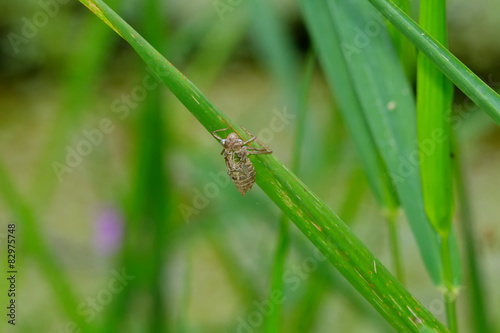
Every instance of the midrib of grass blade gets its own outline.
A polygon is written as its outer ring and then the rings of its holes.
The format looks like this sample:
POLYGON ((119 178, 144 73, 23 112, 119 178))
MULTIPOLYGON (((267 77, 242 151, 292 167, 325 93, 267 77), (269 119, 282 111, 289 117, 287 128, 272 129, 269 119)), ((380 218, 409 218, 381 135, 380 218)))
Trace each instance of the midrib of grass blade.
MULTIPOLYGON (((369 251, 364 245, 337 216, 273 155, 258 155, 253 160, 257 175, 256 182, 261 188, 275 203, 286 214, 320 251, 393 327, 401 331, 419 332, 421 327, 431 327, 437 332, 446 332, 446 328, 411 295, 369 251)), ((199 90, 117 15, 100 0, 92 1, 109 19, 144 60, 159 76, 176 96, 209 132, 233 123, 214 107, 199 90)), ((239 127, 233 125, 234 130, 244 138, 249 138, 239 127)))
MULTIPOLYGON (((448 325, 451 332, 456 332, 457 326, 455 303, 456 295, 454 291, 452 266, 450 261, 449 234, 451 230, 454 205, 453 201, 451 157, 450 124, 449 120, 451 111, 452 89, 451 83, 431 62, 421 51, 418 55, 417 78, 417 115, 418 141, 421 148, 419 158, 422 182, 422 188, 426 214, 440 238, 443 274, 445 287, 444 294, 448 325)), ((420 5, 420 26, 443 45, 447 46, 446 17, 446 5, 444 0, 421 0, 420 5)))
POLYGON ((429 58, 434 65, 438 68, 463 92, 495 121, 500 126, 500 96, 444 47, 417 24, 399 8, 390 1, 386 0, 368 0, 375 8, 403 34, 424 54, 429 58))

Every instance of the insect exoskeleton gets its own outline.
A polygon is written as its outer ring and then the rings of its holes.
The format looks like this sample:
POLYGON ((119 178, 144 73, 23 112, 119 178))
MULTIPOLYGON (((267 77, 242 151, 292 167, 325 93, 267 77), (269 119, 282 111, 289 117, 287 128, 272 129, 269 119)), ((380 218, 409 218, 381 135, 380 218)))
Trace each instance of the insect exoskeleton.
POLYGON ((230 133, 224 140, 215 133, 225 131, 231 127, 226 128, 217 130, 212 133, 215 138, 219 140, 223 147, 221 155, 224 155, 228 174, 240 193, 244 196, 246 192, 251 189, 255 181, 255 169, 248 156, 252 154, 271 154, 272 150, 268 149, 265 145, 258 140, 255 135, 251 134, 243 127, 242 128, 251 138, 246 141, 242 140, 235 132, 230 133), (254 141, 258 142, 263 148, 254 148, 248 144, 254 141))

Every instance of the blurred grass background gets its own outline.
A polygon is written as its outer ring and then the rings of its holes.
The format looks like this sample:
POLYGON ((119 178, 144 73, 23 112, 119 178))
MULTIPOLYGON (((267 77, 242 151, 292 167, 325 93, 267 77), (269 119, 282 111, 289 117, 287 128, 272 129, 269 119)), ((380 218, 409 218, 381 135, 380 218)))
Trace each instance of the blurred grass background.
MULTIPOLYGON (((7 223, 16 223, 19 231, 19 307, 17 332, 72 332, 66 323, 78 318, 83 332, 235 332, 241 318, 246 319, 268 294, 281 213, 256 185, 244 199, 224 176, 225 168, 220 148, 163 85, 147 92, 147 98, 137 95, 147 73, 137 54, 78 2, 58 3, 57 12, 15 48, 12 43, 12 32, 20 35, 26 22, 43 9, 37 1, 2 1, 0 16, 0 85, 0 160, 5 178, 20 196, 16 199, 5 189, 0 200, 1 236, 5 236, 7 223), (97 129, 103 119, 109 118, 113 127, 80 163, 59 181, 52 162, 65 163, 67 145, 74 149, 86 138, 84 132, 97 129), (77 307, 102 293, 122 268, 135 277, 87 322, 77 307), (218 192, 211 198, 197 199, 197 193, 211 190, 210 186, 218 192), (37 228, 18 221, 30 211, 37 228), (54 260, 48 260, 35 240, 40 238, 54 260), (124 95, 135 96, 125 113, 124 95), (58 301, 65 298, 77 308, 66 308, 58 301), (186 206, 195 207, 187 221, 186 206), (213 174, 223 185, 215 188, 213 174), (62 280, 73 295, 66 295, 62 280)), ((296 2, 274 1, 269 5, 283 30, 271 44, 266 44, 268 29, 259 29, 265 18, 257 1, 244 1, 219 16, 213 1, 115 2, 110 2, 119 12, 194 82, 222 110, 266 142, 280 159, 291 165, 297 118, 277 116, 296 112, 291 78, 303 77, 300 69, 288 65, 304 64, 311 45, 296 2), (277 43, 294 46, 286 52, 287 66, 273 50, 277 43), (283 125, 266 138, 266 131, 282 121, 283 125)), ((300 178, 342 217, 377 257, 391 267, 387 229, 364 179, 352 143, 337 112, 320 70, 317 66, 311 81, 300 166, 300 178)), ((500 130, 486 115, 478 111, 457 91, 453 119, 459 121, 458 134, 468 193, 476 228, 484 290, 488 291, 486 311, 492 314, 500 307, 500 290, 494 279, 500 273, 498 212, 500 152, 500 130)), ((385 332, 391 329, 326 262, 295 284, 287 285, 283 331, 292 332, 385 332)), ((497 37, 499 5, 494 0, 468 1, 448 1, 450 50, 496 90, 500 88, 500 44, 497 37)), ((400 233, 407 288, 439 319, 445 320, 444 304, 426 274, 407 224, 401 224, 400 233)), ((284 272, 297 270, 314 251, 292 225, 290 249, 284 272)), ((464 292, 458 301, 460 326, 468 332, 467 299, 464 292)), ((3 320, 0 327, 12 331, 3 320)), ((500 330, 498 319, 493 328, 500 330)), ((0 285, 6 291, 5 280, 0 285)))

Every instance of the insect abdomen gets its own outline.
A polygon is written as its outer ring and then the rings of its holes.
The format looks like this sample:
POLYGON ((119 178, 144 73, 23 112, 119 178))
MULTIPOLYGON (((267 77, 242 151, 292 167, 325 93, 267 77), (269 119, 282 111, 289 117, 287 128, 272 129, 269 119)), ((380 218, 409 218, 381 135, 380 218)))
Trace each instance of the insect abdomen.
POLYGON ((246 192, 251 189, 255 181, 255 170, 253 165, 248 158, 243 162, 242 162, 239 169, 229 172, 231 178, 233 182, 236 186, 239 192, 244 196, 246 192))

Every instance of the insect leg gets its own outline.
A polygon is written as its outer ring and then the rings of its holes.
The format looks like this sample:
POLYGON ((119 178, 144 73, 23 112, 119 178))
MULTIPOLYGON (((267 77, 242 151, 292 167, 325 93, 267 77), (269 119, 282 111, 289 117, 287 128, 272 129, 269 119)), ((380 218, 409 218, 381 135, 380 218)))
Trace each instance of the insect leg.
POLYGON ((249 147, 252 149, 249 149, 248 154, 248 155, 252 154, 256 155, 261 154, 271 154, 273 153, 272 150, 264 148, 257 148, 249 147))
POLYGON ((216 134, 214 133, 218 132, 225 131, 229 129, 231 127, 227 127, 227 128, 216 130, 213 132, 212 133, 212 134, 216 139, 221 140, 223 139, 216 134))
POLYGON ((245 132, 247 134, 252 137, 248 140, 243 143, 243 145, 247 144, 257 139, 255 135, 254 135, 249 132, 248 131, 245 127, 241 126, 241 127, 245 132))
POLYGON ((263 147, 264 148, 260 148, 248 147, 248 154, 269 154, 273 151, 269 148, 263 143, 254 135, 249 132, 248 131, 245 127, 241 126, 241 128, 249 135, 253 137, 249 140, 242 144, 246 144, 255 140, 259 145, 263 147))

